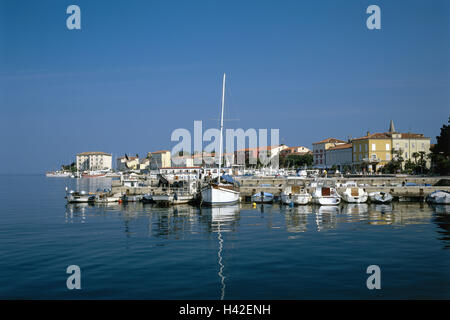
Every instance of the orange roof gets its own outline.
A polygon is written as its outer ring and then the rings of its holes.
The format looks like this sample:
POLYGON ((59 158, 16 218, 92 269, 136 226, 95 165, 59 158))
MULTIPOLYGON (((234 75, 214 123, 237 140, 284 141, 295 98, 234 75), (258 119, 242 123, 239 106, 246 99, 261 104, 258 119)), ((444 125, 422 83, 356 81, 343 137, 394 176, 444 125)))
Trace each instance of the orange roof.
POLYGON ((334 147, 331 147, 327 150, 337 150, 341 149, 352 148, 352 144, 351 143, 347 143, 345 144, 341 144, 334 147))
POLYGON ((352 140, 352 141, 357 140, 374 139, 389 139, 392 137, 389 134, 385 133, 374 133, 365 136, 353 139, 352 140))
POLYGON ((346 142, 335 138, 328 138, 326 139, 325 139, 321 141, 312 143, 314 146, 314 144, 331 143, 344 143, 346 142))
POLYGON ((274 149, 280 146, 265 146, 267 147, 263 147, 249 148, 237 150, 237 152, 248 151, 261 151, 274 149))

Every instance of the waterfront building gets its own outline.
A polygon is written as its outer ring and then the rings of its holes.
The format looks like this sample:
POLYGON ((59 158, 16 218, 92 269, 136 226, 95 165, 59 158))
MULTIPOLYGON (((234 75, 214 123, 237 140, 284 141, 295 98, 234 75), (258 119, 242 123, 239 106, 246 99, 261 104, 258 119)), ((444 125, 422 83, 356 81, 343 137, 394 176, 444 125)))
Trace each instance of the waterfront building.
POLYGON ((172 167, 193 167, 194 165, 194 160, 192 156, 173 156, 171 159, 172 167))
POLYGON ((84 152, 76 155, 76 166, 78 171, 97 170, 112 170, 112 155, 104 152, 84 152))
POLYGON ((280 151, 280 156, 297 155, 303 155, 311 152, 311 150, 310 149, 303 146, 295 146, 293 147, 287 147, 284 149, 280 151))
POLYGON ((367 132, 366 136, 361 137, 352 140, 352 149, 353 167, 358 171, 374 172, 378 170, 386 164, 392 159, 392 141, 390 135, 387 133, 373 133, 367 132))
POLYGON ((241 149, 234 152, 234 158, 235 164, 243 164, 238 162, 244 159, 246 164, 250 163, 250 161, 254 161, 255 165, 257 163, 257 159, 260 159, 264 157, 270 161, 275 157, 279 157, 282 150, 289 148, 285 145, 277 145, 279 146, 274 146, 258 147, 241 149))
POLYGON ((167 167, 171 167, 171 152, 167 150, 162 150, 160 151, 151 152, 147 155, 151 158, 150 163, 150 168, 154 170, 155 169, 163 168, 167 167))
POLYGON ((328 169, 333 167, 334 165, 338 170, 342 172, 345 166, 351 168, 353 159, 352 143, 345 143, 343 144, 338 144, 333 147, 329 147, 325 152, 325 165, 328 169))
POLYGON ((332 147, 346 143, 345 141, 334 138, 328 138, 317 142, 315 142, 311 145, 313 145, 313 160, 314 160, 313 164, 315 168, 321 169, 325 169, 326 167, 326 150, 327 150, 332 147))
MULTIPOLYGON (((394 157, 401 156, 404 160, 402 164, 404 166, 405 162, 409 160, 414 162, 418 160, 416 156, 422 154, 424 156, 430 152, 430 138, 426 137, 422 134, 414 133, 402 133, 396 132, 393 121, 391 120, 390 126, 388 134, 392 137, 392 148, 396 151, 394 157)), ((424 157, 427 162, 427 167, 431 166, 430 160, 424 157)))

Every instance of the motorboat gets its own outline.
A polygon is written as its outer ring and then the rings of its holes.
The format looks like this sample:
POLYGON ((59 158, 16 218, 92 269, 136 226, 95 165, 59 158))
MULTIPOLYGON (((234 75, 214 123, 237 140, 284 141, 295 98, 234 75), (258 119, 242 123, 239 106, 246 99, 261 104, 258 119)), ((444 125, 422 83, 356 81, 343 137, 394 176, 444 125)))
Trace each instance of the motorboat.
POLYGON ((272 203, 274 199, 274 195, 271 193, 261 191, 261 192, 255 194, 251 196, 251 201, 255 203, 262 203, 260 204, 268 203, 272 203))
POLYGON ((66 188, 66 198, 68 203, 83 203, 94 202, 95 199, 95 195, 87 192, 85 191, 79 191, 81 192, 70 190, 69 192, 67 186, 66 188))
POLYGON ((368 194, 364 189, 357 187, 347 187, 343 193, 341 195, 342 199, 345 201, 349 203, 364 203, 366 202, 368 198, 368 194))
POLYGON ((106 172, 98 171, 89 171, 87 172, 83 172, 81 175, 82 178, 93 178, 102 177, 106 176, 106 172))
POLYGON ((426 197, 426 201, 430 203, 437 204, 450 204, 450 192, 439 190, 433 192, 426 197))
POLYGON ((312 196, 312 198, 314 203, 322 205, 330 205, 332 206, 339 205, 341 201, 341 198, 334 187, 318 186, 314 189, 312 196))
POLYGON ((393 197, 390 193, 384 192, 372 192, 368 194, 371 203, 378 203, 383 204, 392 202, 393 198, 393 197))
POLYGON ((305 189, 300 187, 301 186, 289 186, 283 190, 281 194, 281 200, 282 204, 286 204, 288 205, 292 204, 297 205, 302 205, 310 203, 312 201, 312 197, 305 189))

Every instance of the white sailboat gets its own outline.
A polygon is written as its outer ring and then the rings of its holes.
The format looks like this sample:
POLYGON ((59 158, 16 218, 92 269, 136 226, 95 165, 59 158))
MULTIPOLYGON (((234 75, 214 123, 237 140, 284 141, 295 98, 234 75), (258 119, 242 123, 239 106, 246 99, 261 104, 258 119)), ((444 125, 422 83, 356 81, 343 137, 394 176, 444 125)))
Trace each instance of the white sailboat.
POLYGON ((223 78, 222 103, 221 113, 220 132, 219 155, 219 168, 218 173, 217 182, 211 182, 207 185, 201 189, 201 199, 202 203, 209 205, 215 205, 235 203, 238 202, 240 193, 238 189, 235 184, 231 183, 222 183, 221 178, 222 153, 223 137, 223 118, 224 110, 225 88, 225 82, 226 76, 224 73, 223 78))

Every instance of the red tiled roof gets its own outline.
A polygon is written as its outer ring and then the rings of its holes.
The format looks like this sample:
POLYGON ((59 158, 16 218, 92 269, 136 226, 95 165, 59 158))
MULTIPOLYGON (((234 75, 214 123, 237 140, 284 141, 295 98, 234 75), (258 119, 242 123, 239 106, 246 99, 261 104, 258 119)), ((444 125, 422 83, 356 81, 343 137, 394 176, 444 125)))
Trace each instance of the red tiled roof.
POLYGON ((347 143, 345 144, 341 144, 334 147, 331 147, 327 150, 337 150, 341 149, 352 148, 352 144, 351 143, 347 143))
POLYGON ((374 133, 365 136, 353 139, 352 140, 352 141, 357 140, 374 139, 389 139, 391 138, 389 134, 385 133, 374 133))
POLYGON ((312 143, 314 146, 314 144, 331 143, 344 143, 346 142, 335 138, 328 138, 326 139, 325 139, 321 141, 312 143))

